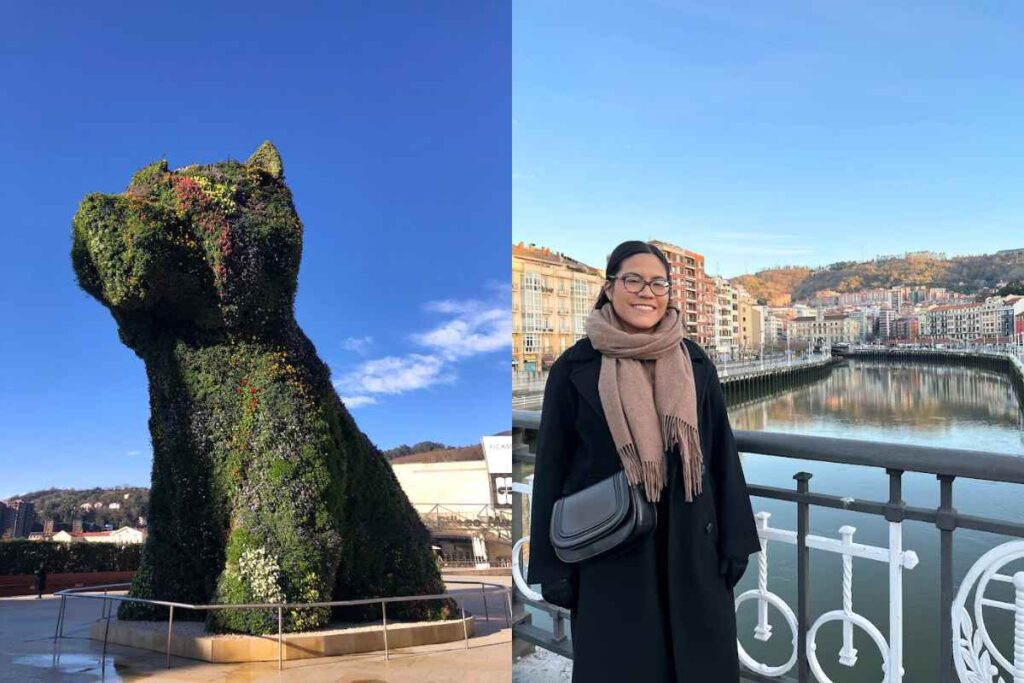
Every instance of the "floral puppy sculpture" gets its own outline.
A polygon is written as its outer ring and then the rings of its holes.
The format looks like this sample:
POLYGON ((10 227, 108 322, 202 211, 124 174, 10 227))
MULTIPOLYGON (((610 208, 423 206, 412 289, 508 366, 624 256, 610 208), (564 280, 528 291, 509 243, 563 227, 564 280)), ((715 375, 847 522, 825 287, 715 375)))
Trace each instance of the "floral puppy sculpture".
MULTIPOLYGON (((268 141, 245 163, 231 161, 170 171, 165 160, 139 170, 123 195, 87 195, 73 219, 72 261, 80 286, 109 309, 117 323, 121 340, 144 361, 149 383, 151 436, 154 456, 147 538, 131 596, 197 603, 311 602, 444 592, 427 531, 380 453, 359 429, 335 393, 328 369, 296 322, 293 311, 303 234, 277 150, 268 141)), ((178 610, 179 618, 206 618, 209 630, 258 634, 277 630, 277 610, 218 610, 207 613, 178 610)), ((387 616, 424 619, 441 618, 452 612, 453 602, 437 601, 394 603, 387 616)), ((326 607, 284 610, 285 630, 308 630, 326 625, 331 613, 326 607)), ((161 619, 167 610, 139 603, 123 603, 118 611, 121 619, 161 619)), ((346 618, 379 618, 379 608, 338 610, 346 618)))

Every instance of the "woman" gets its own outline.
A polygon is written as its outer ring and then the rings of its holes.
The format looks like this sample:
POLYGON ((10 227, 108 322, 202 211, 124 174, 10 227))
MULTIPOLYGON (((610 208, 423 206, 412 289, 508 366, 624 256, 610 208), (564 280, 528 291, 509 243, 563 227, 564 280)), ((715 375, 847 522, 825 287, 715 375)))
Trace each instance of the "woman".
POLYGON ((679 310, 669 300, 670 271, 667 259, 657 247, 635 240, 618 245, 609 258, 603 290, 587 322, 587 335, 564 353, 549 370, 538 437, 532 499, 529 583, 540 584, 546 600, 571 609, 575 682, 618 681, 700 683, 733 683, 739 680, 733 588, 745 570, 749 554, 760 550, 751 506, 716 370, 699 345, 683 337, 679 310), (657 507, 657 526, 651 534, 610 555, 571 565, 561 562, 554 554, 548 529, 555 500, 615 474, 621 468, 657 507))

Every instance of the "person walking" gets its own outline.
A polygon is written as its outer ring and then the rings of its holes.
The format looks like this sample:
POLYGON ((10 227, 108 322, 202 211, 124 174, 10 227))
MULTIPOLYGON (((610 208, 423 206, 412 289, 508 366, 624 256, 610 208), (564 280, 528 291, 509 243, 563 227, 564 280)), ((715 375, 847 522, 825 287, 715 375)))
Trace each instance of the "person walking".
POLYGON ((683 336, 680 309, 670 300, 671 272, 667 258, 655 245, 628 240, 611 253, 601 294, 587 320, 585 337, 563 353, 550 369, 544 396, 533 481, 528 582, 539 585, 546 601, 571 609, 574 682, 626 681, 692 683, 733 683, 740 680, 733 589, 745 571, 749 555, 760 550, 755 521, 716 368, 698 344, 683 336), (616 551, 571 564, 558 559, 551 542, 552 510, 557 500, 621 472, 656 508, 655 530, 616 551))
POLYGON ((40 563, 34 572, 36 580, 37 595, 37 599, 41 599, 45 590, 47 574, 44 564, 40 563))

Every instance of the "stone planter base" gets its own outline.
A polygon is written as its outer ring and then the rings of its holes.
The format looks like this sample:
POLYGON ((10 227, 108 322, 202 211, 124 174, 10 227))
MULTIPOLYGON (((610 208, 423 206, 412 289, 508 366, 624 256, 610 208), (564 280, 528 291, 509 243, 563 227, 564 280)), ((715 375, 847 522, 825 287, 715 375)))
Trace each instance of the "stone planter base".
MULTIPOLYGON (((269 661, 277 661, 279 648, 276 634, 260 636, 206 634, 202 622, 176 622, 173 628, 170 650, 173 656, 218 663, 269 661)), ((348 626, 325 630, 283 635, 282 659, 289 660, 336 656, 385 650, 383 626, 379 623, 348 626)), ((465 628, 461 619, 442 621, 389 623, 387 629, 387 646, 392 649, 457 641, 474 635, 474 617, 465 618, 465 628)), ((109 624, 108 643, 161 652, 167 652, 167 622, 135 621, 120 621, 115 618, 109 624)), ((91 625, 90 638, 103 641, 107 622, 100 620, 91 625)))

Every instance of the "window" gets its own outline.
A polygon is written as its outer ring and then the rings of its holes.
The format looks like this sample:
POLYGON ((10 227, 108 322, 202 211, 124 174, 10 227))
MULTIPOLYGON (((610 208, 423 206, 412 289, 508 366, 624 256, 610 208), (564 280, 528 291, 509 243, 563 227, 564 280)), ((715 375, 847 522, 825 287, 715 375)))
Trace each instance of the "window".
POLYGON ((573 330, 574 334, 581 336, 585 335, 585 322, 592 304, 590 284, 585 280, 574 277, 571 285, 572 291, 571 301, 573 318, 573 330))
POLYGON ((529 314, 541 311, 541 278, 539 274, 535 273, 526 273, 523 277, 523 283, 521 295, 522 308, 524 312, 524 325, 526 324, 525 319, 529 314))

